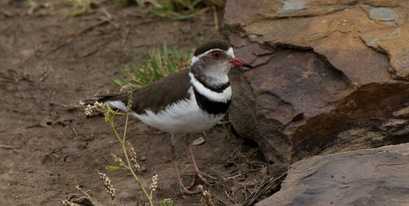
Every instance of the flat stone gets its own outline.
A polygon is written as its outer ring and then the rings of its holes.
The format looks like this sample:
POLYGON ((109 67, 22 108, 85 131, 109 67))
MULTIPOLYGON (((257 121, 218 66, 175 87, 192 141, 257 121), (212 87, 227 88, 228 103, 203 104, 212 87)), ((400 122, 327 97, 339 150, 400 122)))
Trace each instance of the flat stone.
POLYGON ((388 205, 409 205, 409 144, 400 144, 402 145, 387 146, 375 149, 359 150, 351 152, 327 155, 320 155, 291 164, 286 178, 281 185, 281 190, 268 198, 257 203, 256 206, 268 206, 272 205, 277 206, 302 206, 355 205, 359 206, 388 205))
POLYGON ((380 7, 382 8, 371 8, 369 12, 369 17, 371 20, 378 21, 397 21, 397 15, 393 8, 384 8, 380 7))

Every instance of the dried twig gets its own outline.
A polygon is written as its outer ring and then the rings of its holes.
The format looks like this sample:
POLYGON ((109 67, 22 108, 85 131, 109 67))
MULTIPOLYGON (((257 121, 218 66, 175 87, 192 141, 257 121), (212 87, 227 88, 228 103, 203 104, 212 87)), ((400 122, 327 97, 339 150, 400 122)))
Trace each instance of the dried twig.
POLYGON ((0 148, 5 149, 13 149, 20 148, 18 146, 8 145, 0 145, 0 148))
POLYGON ((247 198, 246 199, 242 205, 253 205, 255 202, 261 195, 266 194, 266 193, 278 188, 279 185, 285 177, 286 175, 286 173, 284 173, 277 177, 266 176, 262 179, 257 187, 257 189, 255 192, 251 193, 249 197, 247 198))

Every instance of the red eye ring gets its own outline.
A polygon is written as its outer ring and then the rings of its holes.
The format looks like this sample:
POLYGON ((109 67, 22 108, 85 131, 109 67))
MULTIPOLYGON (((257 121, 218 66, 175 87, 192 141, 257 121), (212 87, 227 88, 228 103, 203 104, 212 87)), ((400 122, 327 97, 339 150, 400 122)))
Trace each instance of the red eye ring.
POLYGON ((223 53, 220 51, 213 51, 212 53, 211 51, 212 57, 213 59, 218 60, 222 58, 223 57, 223 53))

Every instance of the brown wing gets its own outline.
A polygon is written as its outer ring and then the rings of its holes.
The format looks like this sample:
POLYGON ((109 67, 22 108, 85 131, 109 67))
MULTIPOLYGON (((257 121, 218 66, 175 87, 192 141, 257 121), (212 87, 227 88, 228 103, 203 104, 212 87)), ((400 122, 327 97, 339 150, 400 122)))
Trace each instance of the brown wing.
MULTIPOLYGON (((188 76, 189 68, 180 72, 162 79, 158 81, 140 88, 133 92, 133 106, 132 110, 139 114, 144 113, 145 110, 149 108, 156 113, 163 109, 168 105, 173 103, 179 100, 189 97, 188 91, 191 85, 189 74, 188 76)), ((80 101, 85 105, 88 104, 92 104, 96 101, 101 102, 111 101, 115 101, 119 100, 127 104, 128 94, 110 94, 98 96, 94 99, 89 99, 80 101)))
POLYGON ((146 109, 150 109, 156 113, 164 109, 168 105, 183 99, 189 97, 188 91, 191 85, 189 74, 189 69, 180 72, 171 76, 164 78, 161 80, 136 90, 133 94, 133 110, 138 113, 143 113, 146 109))

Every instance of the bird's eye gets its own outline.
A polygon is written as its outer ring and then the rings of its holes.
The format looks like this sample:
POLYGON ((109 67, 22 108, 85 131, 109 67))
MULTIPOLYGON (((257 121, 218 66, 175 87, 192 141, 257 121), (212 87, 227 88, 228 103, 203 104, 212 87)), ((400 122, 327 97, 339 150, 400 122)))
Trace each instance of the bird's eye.
POLYGON ((212 58, 216 60, 218 60, 222 58, 223 56, 222 52, 218 51, 214 51, 213 53, 212 51, 212 58))

